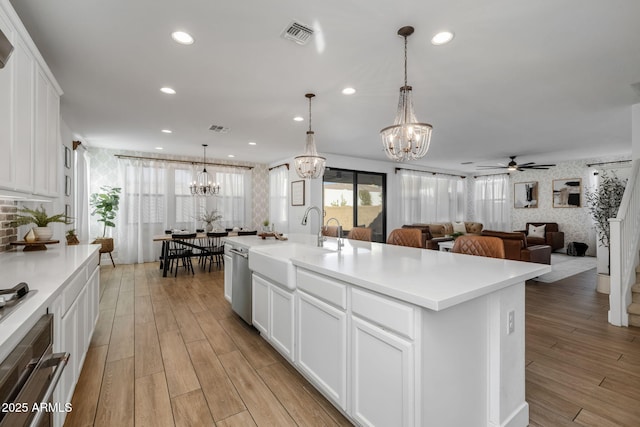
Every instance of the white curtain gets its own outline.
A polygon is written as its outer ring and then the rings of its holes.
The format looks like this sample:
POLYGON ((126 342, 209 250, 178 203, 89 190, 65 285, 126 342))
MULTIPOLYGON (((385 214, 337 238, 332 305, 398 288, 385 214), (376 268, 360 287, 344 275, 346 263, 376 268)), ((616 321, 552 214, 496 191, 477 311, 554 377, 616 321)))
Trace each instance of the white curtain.
POLYGON ((75 195, 74 199, 75 203, 73 215, 75 220, 76 233, 79 240, 83 242, 88 241, 92 241, 94 236, 90 236, 89 225, 90 227, 89 214, 89 184, 90 180, 89 173, 89 157, 85 148, 80 146, 74 151, 75 165, 75 195))
POLYGON ((475 220, 483 224, 483 228, 488 230, 511 231, 511 222, 510 213, 511 209, 509 176, 505 174, 503 175, 482 176, 475 179, 474 197, 475 220))
POLYGON ((440 222, 463 221, 465 217, 466 182, 462 177, 442 175, 424 172, 405 170, 399 170, 400 190, 400 217, 403 224, 440 222))
POLYGON ((116 255, 119 263, 138 263, 149 262, 158 260, 162 244, 153 241, 153 236, 162 234, 167 227, 167 195, 168 191, 167 178, 171 170, 163 162, 123 159, 118 159, 119 182, 123 183, 119 213, 115 230, 117 234, 116 255))
POLYGON ((289 189, 288 169, 284 167, 278 167, 269 171, 269 218, 275 229, 280 232, 288 232, 288 187, 289 189))
POLYGON ((225 228, 231 228, 235 227, 246 228, 253 228, 251 217, 251 186, 250 171, 245 169, 235 168, 215 168, 214 171, 216 182, 220 185, 221 189, 219 194, 214 201, 216 205, 215 207, 223 218, 218 222, 225 228))

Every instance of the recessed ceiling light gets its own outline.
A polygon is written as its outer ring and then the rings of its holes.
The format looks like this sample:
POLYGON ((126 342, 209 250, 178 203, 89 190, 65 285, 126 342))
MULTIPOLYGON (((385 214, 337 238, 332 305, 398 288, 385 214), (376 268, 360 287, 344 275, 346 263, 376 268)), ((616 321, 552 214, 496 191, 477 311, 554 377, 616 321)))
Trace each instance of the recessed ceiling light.
POLYGON ((236 156, 232 154, 229 154, 228 156, 229 158, 233 158, 236 156))
POLYGON ((185 32, 181 31, 176 31, 171 34, 172 37, 175 42, 185 45, 190 45, 194 43, 194 38, 189 34, 185 32))
POLYGON ((159 90, 162 92, 166 94, 176 94, 176 92, 173 88, 167 87, 163 87, 159 90))
POLYGON ((249 142, 248 144, 254 146, 258 144, 255 142, 249 142))
POLYGON ((432 45, 442 45, 448 43, 454 38, 454 34, 452 32, 446 31, 445 31, 437 33, 431 40, 432 45))
POLYGON ((163 147, 155 147, 156 150, 163 150, 163 147))
POLYGON ((168 129, 163 129, 160 131, 164 133, 171 134, 172 132, 172 131, 168 129))
POLYGON ((354 88, 350 87, 347 87, 342 90, 342 94, 347 95, 351 95, 356 93, 356 90, 354 88))
POLYGON ((304 118, 300 116, 297 116, 293 118, 293 120, 299 122, 304 121, 304 118))

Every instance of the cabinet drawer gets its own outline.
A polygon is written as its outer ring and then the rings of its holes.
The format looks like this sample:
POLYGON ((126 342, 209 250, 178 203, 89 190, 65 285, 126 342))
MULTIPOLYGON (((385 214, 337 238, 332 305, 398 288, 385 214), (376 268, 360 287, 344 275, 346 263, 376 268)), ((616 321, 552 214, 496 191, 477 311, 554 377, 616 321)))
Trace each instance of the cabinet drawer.
POLYGON ((346 284, 329 278, 325 276, 319 275, 305 270, 297 269, 296 278, 297 284, 297 288, 301 289, 312 295, 341 308, 346 310, 346 284))
POLYGON ((415 337, 415 307, 379 295, 356 288, 352 288, 352 313, 370 321, 378 325, 384 329, 392 331, 412 339, 415 337))
POLYGON ((63 293, 63 300, 62 315, 64 316, 86 284, 87 282, 87 267, 85 266, 78 270, 75 276, 71 280, 64 290, 63 293))

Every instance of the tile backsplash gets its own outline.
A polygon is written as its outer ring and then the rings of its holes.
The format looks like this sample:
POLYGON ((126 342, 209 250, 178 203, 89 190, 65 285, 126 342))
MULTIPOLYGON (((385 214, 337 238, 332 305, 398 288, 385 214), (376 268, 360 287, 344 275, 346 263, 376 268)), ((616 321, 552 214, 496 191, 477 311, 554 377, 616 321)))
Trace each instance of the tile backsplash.
POLYGON ((17 205, 15 201, 9 200, 4 200, 0 199, 0 253, 11 249, 10 242, 17 240, 17 229, 9 227, 9 222, 13 220, 13 216, 17 211, 17 205))

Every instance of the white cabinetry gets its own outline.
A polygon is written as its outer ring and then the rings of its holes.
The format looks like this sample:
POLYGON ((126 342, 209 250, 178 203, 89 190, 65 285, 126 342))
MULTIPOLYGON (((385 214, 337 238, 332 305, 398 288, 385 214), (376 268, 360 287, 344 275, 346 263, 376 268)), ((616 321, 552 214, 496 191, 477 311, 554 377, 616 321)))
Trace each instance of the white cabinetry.
POLYGON ((413 307, 372 293, 352 288, 351 351, 351 381, 352 416, 361 425, 380 426, 392 425, 399 426, 415 426, 415 381, 416 371, 414 358, 415 347, 412 339, 415 335, 415 321, 416 312, 413 307))
MULTIPOLYGON (((79 269, 73 276, 49 309, 54 315, 54 352, 68 352, 71 356, 54 394, 54 401, 63 404, 70 402, 81 371, 98 316, 99 282, 98 253, 90 259, 88 264, 79 269)), ((64 421, 65 413, 56 413, 54 417, 54 426, 61 426, 64 421)))
POLYGON ((271 344, 288 360, 293 361, 294 351, 294 299, 293 294, 280 286, 261 276, 254 274, 252 276, 252 323, 271 344))
POLYGON ((14 46, 14 50, 6 66, 0 72, 0 115, 0 150, 3 154, 0 158, 0 188, 25 194, 35 194, 53 197, 58 196, 58 177, 62 162, 60 154, 60 126, 59 103, 62 92, 32 40, 8 2, 1 2, 0 7, 0 28, 5 34, 14 46))
POLYGON ((232 280, 233 262, 233 258, 229 255, 227 253, 230 248, 230 245, 225 245, 224 264, 224 297, 230 304, 232 300, 232 280))
POLYGON ((296 340, 297 344, 296 363, 300 370, 305 374, 319 387, 322 392, 343 410, 347 410, 347 324, 346 301, 346 285, 334 280, 298 269, 296 276, 298 289, 297 296, 298 308, 296 325, 297 329, 296 340))

